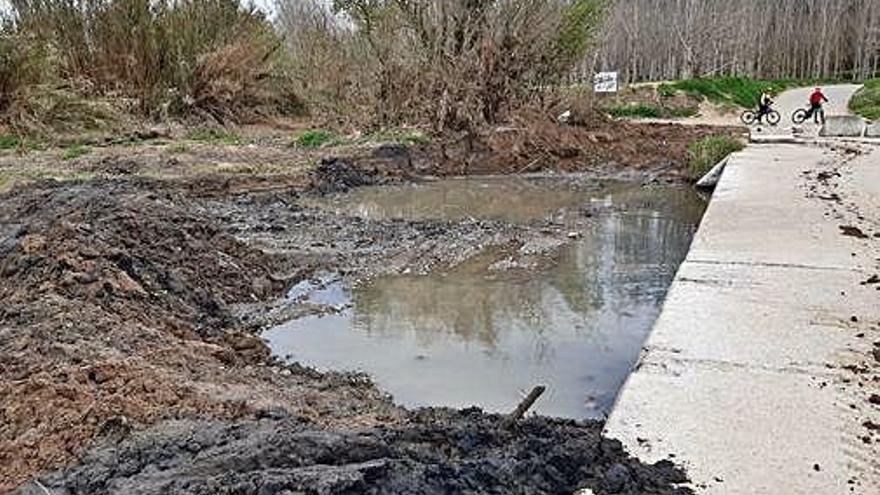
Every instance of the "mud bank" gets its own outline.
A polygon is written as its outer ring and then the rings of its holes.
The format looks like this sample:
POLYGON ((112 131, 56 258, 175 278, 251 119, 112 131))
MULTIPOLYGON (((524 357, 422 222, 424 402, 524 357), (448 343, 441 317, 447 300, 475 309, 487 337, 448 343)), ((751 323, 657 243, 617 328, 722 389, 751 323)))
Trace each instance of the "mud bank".
POLYGON ((467 259, 486 246, 515 248, 535 238, 566 238, 562 226, 548 224, 519 227, 490 222, 366 220, 316 210, 300 205, 300 196, 411 178, 418 174, 409 155, 385 149, 354 161, 325 160, 316 168, 271 175, 225 174, 152 179, 108 169, 104 178, 70 182, 37 182, 6 193, 0 202, 0 424, 0 492, 10 490, 47 471, 64 468, 42 479, 56 493, 279 493, 288 490, 310 493, 415 493, 468 490, 478 493, 563 493, 581 486, 594 486, 598 493, 674 493, 683 475, 667 462, 647 467, 632 460, 614 443, 600 439, 600 424, 530 419, 513 431, 500 429, 497 417, 470 410, 409 412, 395 405, 363 375, 327 373, 276 363, 254 332, 274 320, 292 316, 283 295, 292 286, 322 270, 333 270, 354 281, 390 271, 422 273, 467 259))
MULTIPOLYGON (((647 467, 627 457, 618 442, 601 438, 599 425, 541 418, 528 419, 510 430, 501 428, 501 418, 472 410, 442 410, 424 410, 408 414, 405 426, 353 430, 325 430, 293 418, 274 417, 234 422, 172 421, 134 434, 121 443, 108 442, 89 453, 77 467, 42 478, 41 484, 55 493, 76 494, 109 493, 143 494, 152 493, 231 493, 254 494, 295 493, 333 494, 516 493, 571 493, 588 485, 598 493, 643 493, 674 494, 687 492, 672 487, 686 478, 669 460, 647 467)), ((16 494, 38 495, 42 490, 34 484, 22 488, 16 494)))

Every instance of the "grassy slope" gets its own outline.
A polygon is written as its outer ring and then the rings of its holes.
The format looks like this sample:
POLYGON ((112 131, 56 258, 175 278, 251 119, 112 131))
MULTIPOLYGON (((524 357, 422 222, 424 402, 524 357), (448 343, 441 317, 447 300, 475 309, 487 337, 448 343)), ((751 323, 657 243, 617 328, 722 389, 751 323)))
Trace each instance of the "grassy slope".
POLYGON ((849 107, 852 112, 865 118, 871 120, 876 120, 880 119, 880 78, 866 81, 864 87, 859 90, 854 96, 850 102, 849 107))
POLYGON ((742 150, 744 146, 741 142, 728 136, 720 135, 718 136, 710 136, 696 140, 688 146, 688 173, 689 177, 695 180, 699 178, 710 170, 713 166, 732 153, 742 150))
POLYGON ((704 78, 679 81, 661 84, 657 90, 662 94, 673 94, 678 91, 682 91, 702 97, 716 103, 748 108, 756 107, 761 94, 765 89, 770 89, 774 92, 778 93, 790 88, 805 86, 824 81, 817 81, 790 79, 761 80, 739 77, 720 77, 718 78, 704 78))

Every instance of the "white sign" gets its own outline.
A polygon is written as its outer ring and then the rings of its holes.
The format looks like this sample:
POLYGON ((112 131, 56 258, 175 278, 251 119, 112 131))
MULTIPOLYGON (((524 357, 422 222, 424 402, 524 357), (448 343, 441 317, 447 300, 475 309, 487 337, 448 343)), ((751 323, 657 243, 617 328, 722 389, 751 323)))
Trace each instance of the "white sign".
POLYGON ((599 72, 594 77, 594 92, 599 93, 612 93, 618 91, 618 72, 599 72))

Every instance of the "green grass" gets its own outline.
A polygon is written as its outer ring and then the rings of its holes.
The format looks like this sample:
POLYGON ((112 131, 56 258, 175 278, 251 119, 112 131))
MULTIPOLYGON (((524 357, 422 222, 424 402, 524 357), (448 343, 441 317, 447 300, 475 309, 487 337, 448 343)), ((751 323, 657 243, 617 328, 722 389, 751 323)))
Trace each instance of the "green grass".
POLYGON ((0 134, 0 150, 38 151, 44 151, 47 147, 46 143, 40 141, 11 134, 0 134))
POLYGON ((333 141, 336 141, 336 137, 332 132, 319 129, 314 129, 303 132, 295 138, 292 144, 294 146, 300 148, 312 149, 321 147, 333 141))
POLYGON ((662 117, 662 111, 659 107, 642 104, 630 104, 606 108, 605 110, 610 116, 618 118, 626 117, 639 118, 658 118, 662 117))
POLYGON ((242 144, 246 141, 236 133, 220 129, 208 128, 204 128, 194 130, 188 133, 186 138, 192 141, 207 143, 233 145, 238 145, 242 144))
POLYGON ((662 97, 667 98, 675 96, 678 90, 676 88, 673 84, 663 83, 657 87, 658 94, 662 97))
POLYGON ((856 92, 849 104, 850 110, 854 113, 870 120, 880 120, 880 78, 866 81, 863 88, 856 92))
POLYGON ((62 156, 62 160, 70 160, 75 159, 90 153, 92 149, 83 145, 77 144, 71 146, 66 149, 62 156))
POLYGON ((20 147, 22 143, 21 139, 18 136, 10 134, 0 134, 0 150, 6 150, 15 149, 20 147))
POLYGON ((669 108, 643 104, 630 104, 606 108, 605 112, 611 116, 617 118, 682 118, 697 116, 698 110, 696 107, 689 107, 669 108))
POLYGON ((760 96, 764 90, 770 89, 777 94, 787 89, 835 82, 829 80, 785 79, 765 80, 740 77, 718 77, 716 78, 700 78, 661 84, 658 88, 658 93, 662 96, 670 97, 681 91, 702 99, 706 99, 719 104, 734 105, 741 108, 750 108, 757 107, 760 96))
POLYGON ((739 141, 726 135, 718 135, 704 137, 690 143, 688 147, 688 175, 693 179, 697 179, 709 171, 715 165, 724 158, 733 152, 740 151, 745 146, 739 141))
POLYGON ((770 89, 777 93, 795 85, 795 81, 777 80, 772 81, 735 77, 724 77, 720 78, 693 79, 675 82, 667 85, 677 90, 685 92, 698 97, 707 99, 715 103, 735 105, 746 108, 756 107, 763 91, 770 89))

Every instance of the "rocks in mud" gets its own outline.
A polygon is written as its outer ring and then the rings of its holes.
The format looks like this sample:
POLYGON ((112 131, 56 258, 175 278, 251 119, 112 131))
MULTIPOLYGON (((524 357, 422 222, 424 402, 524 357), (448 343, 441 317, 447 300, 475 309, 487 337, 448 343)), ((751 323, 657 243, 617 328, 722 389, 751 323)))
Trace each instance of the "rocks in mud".
POLYGON ((614 463, 605 473, 602 480, 602 486, 608 493, 620 493, 625 487, 630 480, 630 474, 628 469, 623 465, 619 463, 614 463))
POLYGON ((842 235, 846 236, 857 237, 855 238, 866 239, 870 237, 864 233, 860 228, 853 226, 843 226, 843 225, 839 227, 842 235))
POLYGON ((312 173, 315 191, 325 194, 337 192, 343 192, 355 187, 371 184, 376 174, 375 171, 365 171, 345 159, 335 158, 330 158, 322 159, 320 163, 312 173))
MULTIPOLYGON (((233 422, 209 421, 171 421, 134 434, 121 443, 108 442, 85 455, 80 464, 42 478, 41 484, 56 493, 79 494, 227 493, 254 494, 301 492, 330 495, 341 494, 457 493, 494 494, 520 493, 541 494, 571 493, 586 486, 600 493, 636 493, 681 494, 690 492, 675 485, 685 481, 683 473, 667 462, 647 466, 628 456, 617 442, 601 439, 601 424, 539 418, 525 419, 512 430, 501 428, 502 416, 484 414, 477 409, 462 410, 428 409, 412 413, 404 425, 347 431, 324 431, 300 420, 281 414, 268 414, 257 420, 233 422)), ((16 495, 33 493, 26 485, 16 495)))

